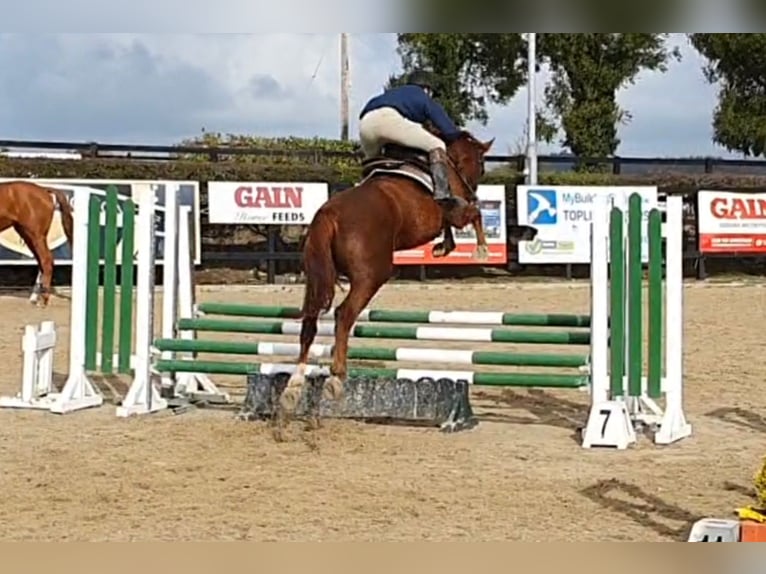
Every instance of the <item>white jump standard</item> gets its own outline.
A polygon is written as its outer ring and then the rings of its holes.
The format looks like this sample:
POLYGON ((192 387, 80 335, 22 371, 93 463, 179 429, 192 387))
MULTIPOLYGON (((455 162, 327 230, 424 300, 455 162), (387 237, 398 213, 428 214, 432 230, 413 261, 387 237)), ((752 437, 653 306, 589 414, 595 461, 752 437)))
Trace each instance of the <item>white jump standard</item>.
POLYGON ((642 377, 643 340, 643 300, 641 242, 642 212, 640 195, 632 194, 628 210, 609 204, 606 197, 597 200, 593 213, 591 240, 591 303, 592 307, 591 376, 592 401, 588 422, 583 434, 583 448, 603 446, 623 449, 636 442, 636 431, 645 427, 654 431, 653 443, 667 445, 690 436, 692 431, 683 413, 683 273, 683 205, 681 196, 667 197, 665 230, 666 244, 665 317, 665 377, 662 376, 663 352, 662 290, 662 232, 661 214, 658 208, 650 209, 647 223, 649 248, 648 315, 648 375, 642 377), (655 401, 665 394, 664 411, 655 401))

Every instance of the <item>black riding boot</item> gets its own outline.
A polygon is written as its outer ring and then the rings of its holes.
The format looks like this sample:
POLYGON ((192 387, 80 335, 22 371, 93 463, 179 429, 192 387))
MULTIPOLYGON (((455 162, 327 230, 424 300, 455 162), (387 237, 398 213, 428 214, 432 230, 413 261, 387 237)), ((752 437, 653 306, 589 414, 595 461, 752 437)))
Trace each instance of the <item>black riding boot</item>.
POLYGON ((466 202, 460 198, 453 196, 450 188, 448 171, 446 157, 446 153, 442 150, 437 148, 429 153, 429 157, 434 185, 434 198, 442 207, 453 208, 466 202))

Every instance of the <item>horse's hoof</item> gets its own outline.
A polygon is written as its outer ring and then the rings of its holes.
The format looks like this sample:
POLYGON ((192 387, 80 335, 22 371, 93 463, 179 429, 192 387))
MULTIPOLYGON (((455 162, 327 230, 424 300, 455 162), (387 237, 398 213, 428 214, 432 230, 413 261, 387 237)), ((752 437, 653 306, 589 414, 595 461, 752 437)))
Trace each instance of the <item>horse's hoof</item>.
POLYGON ((343 395, 343 384, 339 377, 335 376, 330 376, 325 383, 323 390, 323 398, 334 401, 341 399, 343 395))
POLYGON ((295 411, 301 396, 303 386, 305 383, 305 377, 302 375, 294 374, 289 380, 287 385, 280 397, 279 401, 280 405, 284 412, 291 413, 295 411))
POLYGON ((487 246, 479 246, 474 252, 473 257, 474 259, 482 261, 489 259, 489 251, 487 246))
POLYGON ((446 252, 446 248, 443 242, 438 244, 434 245, 432 249, 432 256, 436 258, 440 258, 445 256, 447 254, 446 252))

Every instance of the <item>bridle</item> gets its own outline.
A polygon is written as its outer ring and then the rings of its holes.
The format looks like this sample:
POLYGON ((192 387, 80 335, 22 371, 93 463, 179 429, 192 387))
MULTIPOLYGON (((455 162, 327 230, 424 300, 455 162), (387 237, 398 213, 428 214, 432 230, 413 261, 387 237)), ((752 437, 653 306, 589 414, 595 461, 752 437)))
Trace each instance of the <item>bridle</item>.
POLYGON ((469 201, 476 201, 478 198, 477 194, 478 182, 475 188, 470 183, 459 169, 453 159, 452 159, 447 152, 446 157, 447 161, 457 175, 459 179, 464 186, 469 192, 470 197, 469 201))

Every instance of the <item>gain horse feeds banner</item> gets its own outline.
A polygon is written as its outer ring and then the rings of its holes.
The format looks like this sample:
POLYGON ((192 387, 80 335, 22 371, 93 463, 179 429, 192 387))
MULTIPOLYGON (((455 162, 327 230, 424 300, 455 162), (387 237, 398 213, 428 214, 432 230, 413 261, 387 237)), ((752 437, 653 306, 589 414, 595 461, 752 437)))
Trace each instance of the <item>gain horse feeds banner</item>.
MULTIPOLYGON (((103 195, 110 186, 117 190, 120 203, 131 198, 137 202, 140 193, 148 188, 153 190, 157 199, 156 216, 156 243, 157 263, 162 263, 163 243, 165 193, 171 186, 179 189, 179 206, 190 206, 192 227, 190 237, 192 241, 193 259, 195 265, 201 263, 201 244, 199 198, 199 182, 182 181, 118 180, 59 179, 26 178, 26 180, 47 187, 59 189, 68 197, 71 205, 74 189, 85 188, 92 193, 103 195)), ((32 253, 12 227, 0 233, 0 265, 36 265, 32 253)), ((63 230, 60 213, 56 210, 48 235, 48 244, 53 254, 55 264, 72 265, 72 252, 63 230)), ((0 182, 17 181, 22 178, 0 178, 0 182)), ((118 215, 118 225, 122 218, 118 215)), ((118 228, 118 242, 120 232, 118 228)))
POLYGON ((395 251, 393 263, 397 265, 474 265, 480 264, 491 265, 507 263, 506 210, 505 187, 501 185, 479 185, 477 191, 483 226, 487 240, 489 255, 488 260, 480 261, 474 260, 474 252, 476 248, 476 236, 473 228, 470 224, 461 230, 456 229, 453 231, 457 248, 446 257, 434 258, 431 251, 434 245, 443 240, 443 233, 436 239, 424 245, 412 249, 395 251))
POLYGON ((657 186, 530 186, 522 185, 517 187, 517 220, 519 225, 527 225, 537 228, 538 234, 533 241, 519 241, 519 263, 524 264, 544 263, 579 264, 590 263, 590 226, 595 196, 608 195, 615 205, 627 213, 629 196, 636 192, 642 197, 642 257, 645 262, 648 257, 648 234, 646 229, 649 211, 658 206, 657 186))
POLYGON ((701 190, 697 193, 698 207, 698 230, 699 250, 704 253, 766 253, 766 192, 740 192, 701 190))

